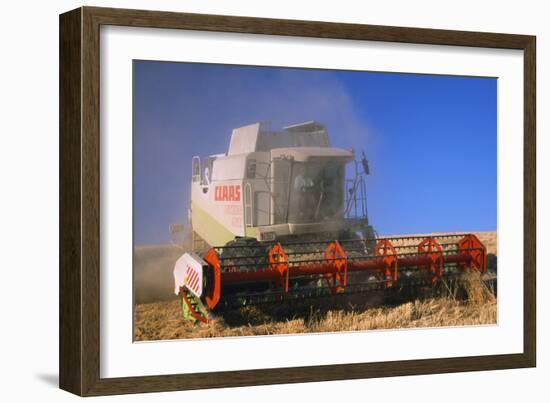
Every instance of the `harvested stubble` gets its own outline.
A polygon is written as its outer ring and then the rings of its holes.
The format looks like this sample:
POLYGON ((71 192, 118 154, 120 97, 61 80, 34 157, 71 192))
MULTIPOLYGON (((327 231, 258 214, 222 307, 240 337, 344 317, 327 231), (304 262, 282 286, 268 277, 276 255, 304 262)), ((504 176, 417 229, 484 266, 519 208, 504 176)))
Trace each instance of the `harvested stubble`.
POLYGON ((220 316, 208 324, 192 323, 183 320, 179 301, 144 304, 137 305, 135 309, 135 341, 187 338, 206 338, 210 337, 308 333, 425 327, 458 326, 496 324, 496 298, 481 280, 478 274, 470 273, 463 276, 461 283, 468 297, 467 301, 460 301, 450 294, 446 297, 417 299, 394 306, 371 306, 376 301, 358 301, 357 296, 345 300, 344 304, 336 304, 332 309, 327 307, 331 302, 304 301, 293 305, 290 309, 279 306, 269 307, 246 307, 224 315, 225 320, 220 316))
POLYGON ((466 293, 468 302, 471 305, 481 305, 489 303, 496 303, 496 298, 493 293, 481 279, 480 273, 472 271, 471 272, 467 272, 462 275, 460 282, 466 293))

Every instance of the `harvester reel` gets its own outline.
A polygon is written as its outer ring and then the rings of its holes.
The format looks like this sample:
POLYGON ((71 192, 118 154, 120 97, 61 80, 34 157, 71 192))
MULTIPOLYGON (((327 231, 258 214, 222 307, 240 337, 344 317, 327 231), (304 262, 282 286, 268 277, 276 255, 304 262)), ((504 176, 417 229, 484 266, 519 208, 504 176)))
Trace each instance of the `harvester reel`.
MULTIPOLYGON (((432 287, 442 279, 451 280, 465 270, 476 270, 483 274, 486 270, 486 253, 484 245, 473 234, 456 234, 452 235, 423 237, 419 236, 383 238, 377 240, 373 253, 365 253, 356 239, 323 242, 317 241, 310 242, 254 244, 240 239, 240 245, 232 244, 225 247, 211 248, 200 261, 204 263, 202 274, 203 290, 200 299, 205 309, 210 310, 262 303, 275 303, 286 300, 357 293, 364 293, 391 288, 397 291, 415 287, 432 287)), ((194 320, 202 321, 198 316, 205 318, 200 305, 192 302, 188 292, 182 291, 182 298, 194 320)))
POLYGON ((433 237, 428 237, 421 242, 418 247, 418 253, 421 255, 426 255, 428 261, 426 265, 426 269, 431 279, 432 284, 435 284, 438 280, 443 274, 443 256, 441 246, 437 243, 433 237))

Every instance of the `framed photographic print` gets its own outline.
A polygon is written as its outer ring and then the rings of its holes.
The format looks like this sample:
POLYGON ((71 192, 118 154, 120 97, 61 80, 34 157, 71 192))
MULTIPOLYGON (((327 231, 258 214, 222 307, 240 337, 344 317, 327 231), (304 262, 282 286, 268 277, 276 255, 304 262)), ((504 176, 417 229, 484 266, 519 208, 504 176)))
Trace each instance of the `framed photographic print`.
POLYGON ((536 366, 535 283, 535 40, 534 36, 83 7, 60 15, 60 388, 82 396, 530 367, 536 366))

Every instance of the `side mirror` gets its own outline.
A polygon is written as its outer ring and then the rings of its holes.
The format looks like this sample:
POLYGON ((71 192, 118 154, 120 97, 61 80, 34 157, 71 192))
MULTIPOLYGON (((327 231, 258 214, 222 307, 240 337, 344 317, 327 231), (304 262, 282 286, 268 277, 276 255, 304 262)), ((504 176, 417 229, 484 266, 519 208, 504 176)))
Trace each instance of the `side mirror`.
POLYGON ((365 156, 365 154, 363 151, 361 161, 365 175, 369 175, 370 173, 368 161, 365 156))

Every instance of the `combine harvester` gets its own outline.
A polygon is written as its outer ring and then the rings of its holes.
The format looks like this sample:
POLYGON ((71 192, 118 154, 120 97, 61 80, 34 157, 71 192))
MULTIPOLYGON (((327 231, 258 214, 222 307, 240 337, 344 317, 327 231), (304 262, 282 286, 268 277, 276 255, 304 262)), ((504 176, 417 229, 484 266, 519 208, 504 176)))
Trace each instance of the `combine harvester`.
POLYGON ((192 251, 180 256, 174 268, 175 293, 181 296, 184 317, 207 323, 210 312, 230 307, 303 298, 365 292, 378 289, 436 284, 443 278, 450 278, 470 269, 486 273, 486 249, 474 234, 379 238, 368 221, 365 176, 370 173, 364 153, 360 162, 356 160, 354 151, 331 147, 325 127, 315 121, 301 124, 287 127, 281 132, 265 131, 258 123, 233 130, 228 153, 208 156, 202 167, 200 157, 193 157, 191 205, 189 213, 192 231, 192 251))

